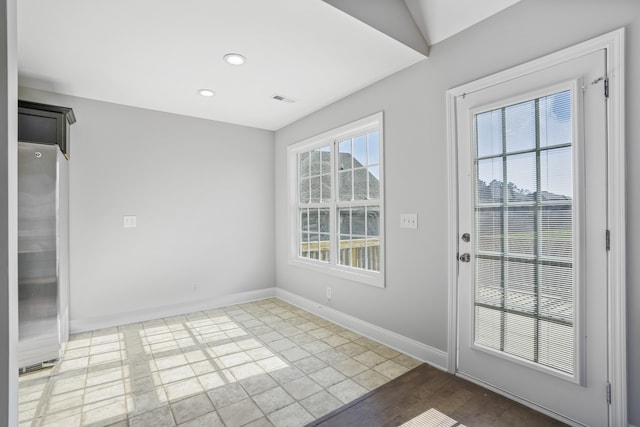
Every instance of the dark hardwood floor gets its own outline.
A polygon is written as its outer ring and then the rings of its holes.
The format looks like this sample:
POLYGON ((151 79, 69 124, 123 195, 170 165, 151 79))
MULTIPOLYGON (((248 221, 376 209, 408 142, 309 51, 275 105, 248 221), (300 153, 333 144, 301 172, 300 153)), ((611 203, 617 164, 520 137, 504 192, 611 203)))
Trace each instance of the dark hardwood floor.
POLYGON ((543 427, 550 426, 562 426, 566 425, 518 403, 470 382, 427 365, 423 364, 355 401, 338 409, 311 423, 306 427, 387 426, 397 426, 417 416, 428 409, 433 408, 468 427, 495 426, 543 427))

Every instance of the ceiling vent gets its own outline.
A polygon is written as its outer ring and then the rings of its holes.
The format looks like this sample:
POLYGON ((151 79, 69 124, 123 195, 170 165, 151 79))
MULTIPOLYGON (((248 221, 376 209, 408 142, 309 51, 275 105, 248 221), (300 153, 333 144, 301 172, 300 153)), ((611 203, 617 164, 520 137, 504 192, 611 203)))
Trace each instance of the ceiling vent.
POLYGON ((278 95, 277 94, 272 96, 272 99, 283 102, 290 103, 295 103, 296 101, 290 98, 284 97, 286 96, 278 95))

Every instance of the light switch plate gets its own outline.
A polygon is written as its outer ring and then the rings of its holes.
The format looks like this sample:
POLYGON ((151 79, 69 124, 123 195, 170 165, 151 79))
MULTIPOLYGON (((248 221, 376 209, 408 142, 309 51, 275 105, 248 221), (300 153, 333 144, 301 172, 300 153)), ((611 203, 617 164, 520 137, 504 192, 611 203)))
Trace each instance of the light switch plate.
POLYGON ((417 214, 401 214, 400 217, 400 227, 402 228, 413 229, 417 229, 418 227, 417 214))
POLYGON ((136 228, 137 226, 137 217, 134 215, 124 215, 123 218, 123 227, 126 228, 136 228))

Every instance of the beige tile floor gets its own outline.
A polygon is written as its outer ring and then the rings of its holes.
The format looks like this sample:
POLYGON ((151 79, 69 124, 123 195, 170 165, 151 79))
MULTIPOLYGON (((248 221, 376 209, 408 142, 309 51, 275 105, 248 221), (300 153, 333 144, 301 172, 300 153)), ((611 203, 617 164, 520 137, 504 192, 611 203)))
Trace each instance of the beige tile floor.
POLYGON ((176 426, 301 426, 353 400, 417 366, 420 362, 278 299, 265 300, 72 335, 61 362, 53 368, 19 376, 19 408, 20 426, 176 426))

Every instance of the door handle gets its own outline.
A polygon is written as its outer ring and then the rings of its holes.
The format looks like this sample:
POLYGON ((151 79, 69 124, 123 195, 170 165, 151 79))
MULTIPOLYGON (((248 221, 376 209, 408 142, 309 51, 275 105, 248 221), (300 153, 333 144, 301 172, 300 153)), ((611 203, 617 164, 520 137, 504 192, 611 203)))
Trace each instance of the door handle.
POLYGON ((462 262, 470 262, 471 257, 469 253, 465 253, 460 255, 459 254, 458 260, 462 262))

